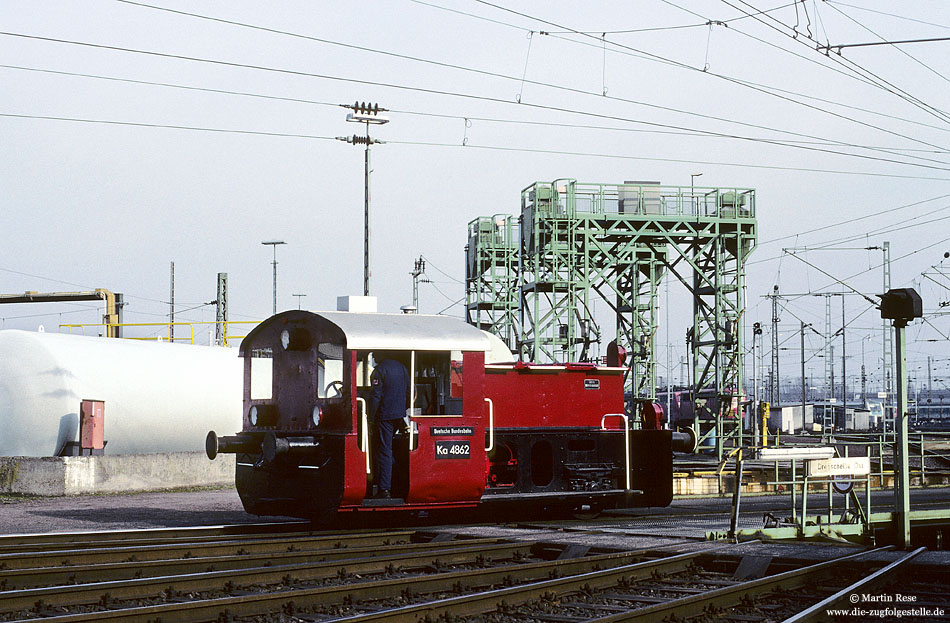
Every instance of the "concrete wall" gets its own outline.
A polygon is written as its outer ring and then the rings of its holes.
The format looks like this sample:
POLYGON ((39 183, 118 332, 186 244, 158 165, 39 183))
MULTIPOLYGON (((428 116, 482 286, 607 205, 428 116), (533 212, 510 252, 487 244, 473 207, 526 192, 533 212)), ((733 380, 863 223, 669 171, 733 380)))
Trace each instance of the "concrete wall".
POLYGON ((161 490, 186 487, 230 485, 234 483, 235 467, 235 454, 219 455, 213 462, 202 452, 176 452, 169 453, 61 457, 0 457, 0 493, 53 496, 161 490))

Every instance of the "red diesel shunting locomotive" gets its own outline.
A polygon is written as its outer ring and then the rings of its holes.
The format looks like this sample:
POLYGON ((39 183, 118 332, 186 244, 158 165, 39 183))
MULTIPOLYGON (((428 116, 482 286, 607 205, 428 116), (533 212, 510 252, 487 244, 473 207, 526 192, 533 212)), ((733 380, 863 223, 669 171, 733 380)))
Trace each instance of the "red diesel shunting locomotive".
POLYGON ((494 337, 459 320, 443 316, 311 311, 285 311, 260 324, 242 341, 241 354, 244 358, 244 430, 234 436, 218 437, 212 430, 205 441, 209 459, 221 453, 237 453, 236 486, 248 513, 324 519, 336 512, 457 508, 514 503, 569 512, 586 512, 621 506, 667 506, 672 498, 672 450, 688 450, 693 437, 664 430, 637 430, 624 413, 623 368, 577 364, 556 366, 510 363, 511 353, 494 337), (408 364, 413 402, 404 432, 396 435, 392 500, 371 497, 375 469, 371 462, 369 407, 372 353, 400 351, 408 364))

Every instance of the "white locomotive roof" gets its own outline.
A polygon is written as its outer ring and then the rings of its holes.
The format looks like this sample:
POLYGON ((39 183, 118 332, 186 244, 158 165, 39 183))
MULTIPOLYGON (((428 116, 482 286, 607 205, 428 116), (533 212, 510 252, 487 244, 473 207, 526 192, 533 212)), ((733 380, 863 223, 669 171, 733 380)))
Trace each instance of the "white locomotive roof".
POLYGON ((436 315, 372 313, 340 312, 313 312, 338 326, 346 336, 346 347, 351 350, 362 349, 436 351, 490 351, 493 345, 487 335, 477 328, 455 318, 436 315))

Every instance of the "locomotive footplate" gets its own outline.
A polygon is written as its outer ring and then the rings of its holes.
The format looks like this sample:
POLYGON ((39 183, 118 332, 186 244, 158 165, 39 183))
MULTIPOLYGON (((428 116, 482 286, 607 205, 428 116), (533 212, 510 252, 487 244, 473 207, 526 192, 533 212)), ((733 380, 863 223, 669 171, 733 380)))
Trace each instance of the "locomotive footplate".
POLYGON ((589 500, 595 502, 619 501, 635 500, 638 496, 642 496, 645 492, 641 490, 633 490, 615 489, 606 491, 539 492, 529 493, 507 493, 503 491, 491 490, 486 490, 481 502, 485 504, 496 502, 519 500, 542 500, 556 502, 585 502, 589 500))

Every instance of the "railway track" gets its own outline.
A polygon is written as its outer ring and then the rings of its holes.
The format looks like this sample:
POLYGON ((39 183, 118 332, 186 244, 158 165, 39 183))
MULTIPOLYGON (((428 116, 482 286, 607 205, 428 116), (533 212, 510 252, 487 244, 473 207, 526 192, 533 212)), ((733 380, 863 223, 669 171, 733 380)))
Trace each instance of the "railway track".
MULTIPOLYGON (((888 565, 874 549, 803 567, 758 558, 754 544, 714 545, 685 541, 655 549, 608 551, 542 541, 510 541, 413 530, 310 532, 306 523, 262 526, 0 537, 0 621, 84 622, 135 621, 154 623, 222 621, 348 621, 459 622, 466 621, 579 623, 583 621, 660 621, 671 617, 743 621, 809 620, 840 604, 847 609, 849 595, 878 590, 896 581, 920 550, 899 556, 888 565)), ((945 577, 915 584, 917 607, 943 608, 950 616, 945 577)))

